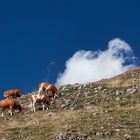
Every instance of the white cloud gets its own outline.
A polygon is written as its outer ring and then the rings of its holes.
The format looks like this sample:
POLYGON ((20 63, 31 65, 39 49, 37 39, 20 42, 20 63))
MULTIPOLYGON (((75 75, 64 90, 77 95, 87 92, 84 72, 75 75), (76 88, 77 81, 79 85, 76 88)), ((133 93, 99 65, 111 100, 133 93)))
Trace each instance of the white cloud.
POLYGON ((77 83, 81 83, 92 82, 100 80, 105 78, 109 78, 116 75, 120 74, 131 68, 135 66, 133 63, 136 57, 133 54, 133 52, 129 44, 124 41, 117 38, 110 41, 109 41, 107 50, 103 51, 98 51, 92 52, 94 51, 89 51, 81 50, 75 53, 72 57, 67 60, 64 72, 59 74, 57 80, 56 84, 59 85, 72 84, 77 83))

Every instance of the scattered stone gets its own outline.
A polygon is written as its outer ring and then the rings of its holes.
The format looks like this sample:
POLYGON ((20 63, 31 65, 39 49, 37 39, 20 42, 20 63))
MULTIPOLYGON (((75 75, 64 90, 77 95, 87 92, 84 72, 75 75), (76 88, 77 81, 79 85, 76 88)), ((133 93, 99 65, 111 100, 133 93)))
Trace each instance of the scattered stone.
POLYGON ((74 88, 75 86, 76 88, 80 86, 80 85, 81 84, 78 83, 74 84, 74 88))
POLYGON ((69 106, 72 102, 71 100, 65 100, 65 104, 64 102, 65 106, 69 106))
POLYGON ((66 107, 65 104, 62 104, 61 106, 61 110, 62 109, 66 107))
POLYGON ((130 140, 132 138, 131 135, 127 134, 124 134, 126 135, 124 136, 126 140, 130 140))
POLYGON ((93 116, 96 117, 97 116, 97 112, 93 113, 93 116))
POLYGON ((103 135, 107 136, 111 136, 111 132, 109 131, 107 131, 103 133, 105 134, 103 135))
POLYGON ((88 109, 86 110, 93 108, 95 106, 91 105, 87 105, 89 106, 84 106, 84 109, 88 109))
POLYGON ((107 88, 104 88, 102 91, 102 93, 106 93, 108 91, 107 88))
POLYGON ((96 132, 96 136, 98 136, 102 137, 103 135, 103 133, 101 132, 96 132))
POLYGON ((115 95, 118 96, 122 94, 123 93, 119 90, 116 90, 115 95))
POLYGON ((80 92, 75 95, 78 97, 82 95, 83 94, 80 92))
POLYGON ((66 135, 62 133, 60 133, 56 138, 55 140, 66 140, 66 135))
POLYGON ((50 112, 49 111, 48 116, 56 116, 56 113, 50 112))
POLYGON ((119 129, 114 130, 117 132, 118 132, 122 131, 119 129))
POLYGON ((90 96, 91 96, 92 93, 89 91, 85 92, 84 91, 84 96, 87 96, 85 97, 90 96))
POLYGON ((55 140, 91 140, 91 138, 85 134, 81 135, 82 134, 72 133, 68 133, 66 134, 60 133, 56 138, 55 140))
POLYGON ((79 90, 83 89, 83 85, 82 85, 78 87, 78 91, 79 90))
POLYGON ((69 139, 70 140, 77 140, 77 135, 76 134, 72 134, 69 139))
POLYGON ((104 88, 100 86, 97 88, 99 91, 103 89, 104 88))
POLYGON ((111 136, 113 134, 109 131, 104 131, 106 132, 96 132, 95 135, 100 137, 107 136, 111 136))
POLYGON ((132 94, 136 92, 138 90, 134 87, 126 89, 126 92, 130 94, 132 94))

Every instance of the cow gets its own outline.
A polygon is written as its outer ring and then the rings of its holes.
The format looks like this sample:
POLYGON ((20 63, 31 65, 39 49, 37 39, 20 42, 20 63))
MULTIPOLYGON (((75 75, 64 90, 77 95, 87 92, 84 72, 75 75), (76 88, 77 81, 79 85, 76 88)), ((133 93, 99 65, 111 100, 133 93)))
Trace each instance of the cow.
POLYGON ((22 91, 18 89, 14 89, 12 90, 8 90, 3 93, 4 95, 4 97, 9 98, 14 98, 21 97, 23 93, 22 92, 22 91))
POLYGON ((22 109, 22 107, 19 102, 14 99, 3 99, 5 100, 1 100, 0 103, 0 107, 2 114, 2 118, 4 115, 4 113, 2 113, 6 110, 4 109, 9 109, 10 113, 10 115, 12 115, 16 113, 13 111, 18 110, 19 110, 20 113, 22 109))
MULTIPOLYGON (((55 98, 58 94, 58 92, 56 86, 54 84, 46 83, 48 82, 43 82, 39 84, 39 89, 38 94, 40 94, 42 92, 46 92, 46 93, 50 95, 48 96, 52 96, 50 97, 55 98)), ((59 93, 59 95, 60 95, 60 94, 59 93)))
POLYGON ((31 106, 31 111, 35 111, 34 112, 36 111, 35 106, 36 103, 41 103, 42 104, 43 112, 45 109, 45 103, 48 107, 47 108, 48 110, 51 104, 52 99, 51 98, 50 96, 44 93, 40 93, 42 94, 33 94, 29 96, 30 104, 31 102, 30 108, 31 106))

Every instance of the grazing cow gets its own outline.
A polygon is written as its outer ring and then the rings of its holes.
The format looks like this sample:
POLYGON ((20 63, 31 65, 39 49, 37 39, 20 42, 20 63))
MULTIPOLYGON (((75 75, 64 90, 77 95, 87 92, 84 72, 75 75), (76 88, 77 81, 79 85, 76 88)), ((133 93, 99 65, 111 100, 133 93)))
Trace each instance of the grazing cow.
POLYGON ((54 84, 50 84, 45 82, 41 83, 39 85, 39 90, 38 94, 40 94, 42 92, 46 92, 46 93, 50 95, 48 96, 52 96, 50 97, 55 98, 58 94, 58 92, 56 86, 54 84))
POLYGON ((47 110, 50 106, 51 104, 51 97, 48 95, 44 93, 40 93, 42 94, 33 94, 29 96, 29 98, 31 105, 31 111, 35 111, 34 112, 36 111, 35 106, 36 103, 41 103, 42 105, 43 111, 45 108, 45 104, 49 106, 48 108, 47 106, 47 110))
POLYGON ((10 115, 13 115, 15 110, 19 110, 19 113, 22 109, 22 108, 19 102, 14 99, 3 99, 5 100, 1 100, 0 103, 0 108, 2 113, 2 117, 3 117, 3 113, 5 109, 9 109, 10 113, 10 115))
POLYGON ((22 91, 18 89, 14 89, 12 90, 8 90, 4 92, 4 97, 9 98, 14 98, 21 97, 23 93, 22 92, 22 91))

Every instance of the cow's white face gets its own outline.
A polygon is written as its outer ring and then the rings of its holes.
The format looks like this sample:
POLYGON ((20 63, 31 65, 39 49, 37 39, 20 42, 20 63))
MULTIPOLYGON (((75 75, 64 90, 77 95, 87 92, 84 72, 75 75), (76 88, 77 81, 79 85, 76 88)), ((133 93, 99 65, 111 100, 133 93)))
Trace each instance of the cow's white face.
POLYGON ((47 87, 46 85, 45 91, 48 91, 51 86, 52 85, 48 85, 47 87))
POLYGON ((39 89, 39 95, 41 91, 42 91, 44 83, 42 83, 39 89))

